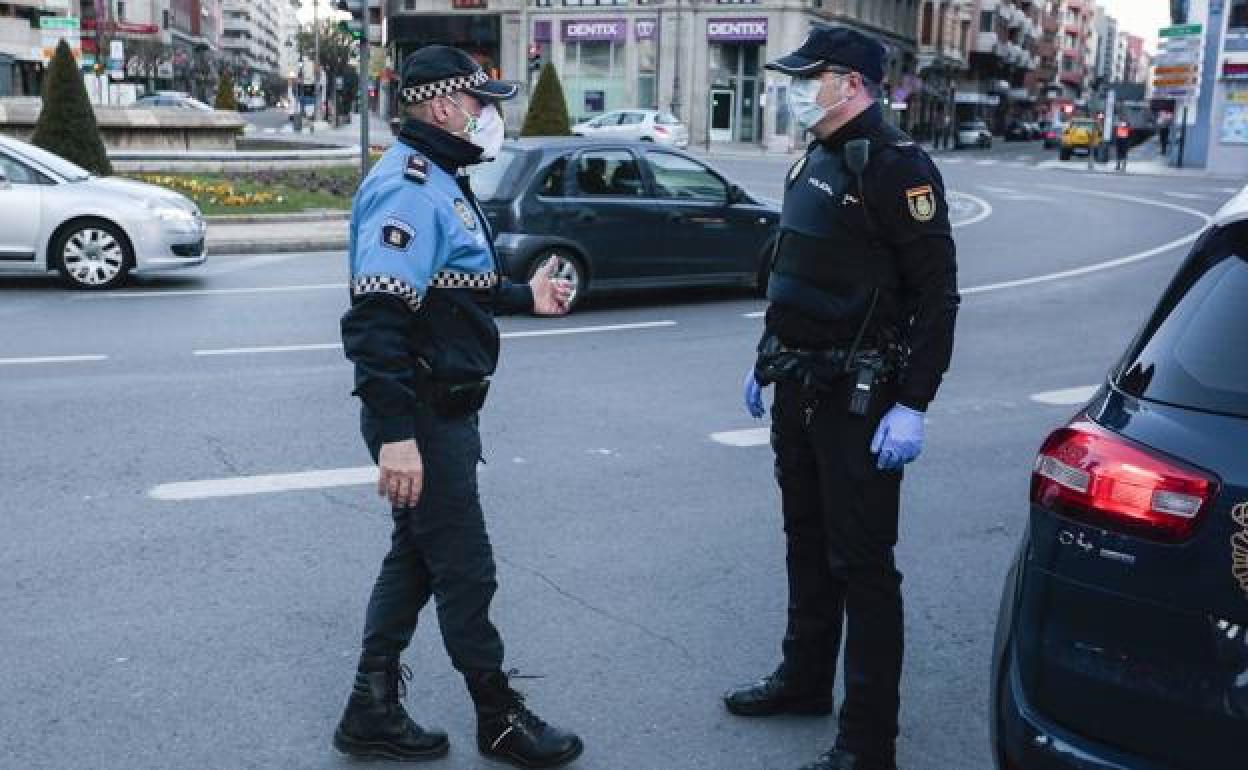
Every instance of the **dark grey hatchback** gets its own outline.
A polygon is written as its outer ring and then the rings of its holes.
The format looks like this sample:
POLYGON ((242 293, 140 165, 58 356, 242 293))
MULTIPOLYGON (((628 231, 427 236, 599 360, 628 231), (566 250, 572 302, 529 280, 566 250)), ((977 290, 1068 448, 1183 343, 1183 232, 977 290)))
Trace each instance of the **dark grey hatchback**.
POLYGON ((536 267, 551 255, 561 258, 560 275, 574 284, 574 302, 591 291, 696 286, 761 286, 779 218, 779 206, 753 197, 712 168, 683 152, 643 142, 614 142, 580 138, 508 141, 498 159, 472 168, 473 187, 492 226, 503 270, 515 281, 526 281, 536 267))
POLYGON ((1248 194, 1247 190, 1225 207, 1177 273, 1153 314, 1099 392, 1077 416, 1045 440, 1033 466, 1029 523, 1004 591, 995 644, 992 722, 996 765, 1003 770, 1243 770, 1248 767, 1248 194))

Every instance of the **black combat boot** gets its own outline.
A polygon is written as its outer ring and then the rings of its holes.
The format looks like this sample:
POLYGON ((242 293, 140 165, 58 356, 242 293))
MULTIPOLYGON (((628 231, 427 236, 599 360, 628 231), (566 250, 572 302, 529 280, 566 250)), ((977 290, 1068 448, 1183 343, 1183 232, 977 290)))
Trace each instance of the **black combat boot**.
POLYGON ((790 673, 786 664, 782 663, 772 674, 756 682, 741 687, 726 694, 723 699, 727 710, 734 715, 752 717, 776 716, 781 714, 824 716, 832 713, 834 706, 830 677, 799 680, 790 673))
POLYGON ((576 735, 547 724, 530 711, 525 705, 523 696, 511 688, 506 674, 499 671, 473 671, 464 674, 478 716, 478 746, 482 754, 524 768, 552 768, 561 766, 575 760, 583 752, 583 744, 576 735))
POLYGON ((411 679, 410 670, 400 664, 397 657, 361 656, 351 697, 334 736, 334 745, 339 751, 356 758, 407 761, 429 760, 443 757, 449 752, 449 742, 445 733, 421 728, 411 720, 400 701, 406 692, 405 679, 411 679))
POLYGON ((825 752, 815 761, 802 766, 799 770, 898 770, 894 760, 870 761, 841 748, 834 748, 825 752))

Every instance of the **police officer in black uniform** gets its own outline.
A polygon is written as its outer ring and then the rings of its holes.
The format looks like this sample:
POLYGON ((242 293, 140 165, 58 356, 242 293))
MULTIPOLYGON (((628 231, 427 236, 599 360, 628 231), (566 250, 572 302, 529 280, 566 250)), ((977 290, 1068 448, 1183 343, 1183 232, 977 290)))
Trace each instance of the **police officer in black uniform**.
POLYGON ((788 174, 780 231, 767 291, 770 302, 757 362, 745 379, 745 403, 752 415, 763 417, 761 388, 775 383, 772 438, 786 534, 789 601, 782 664, 771 674, 724 697, 728 711, 741 716, 831 713, 837 652, 844 636, 845 691, 835 746, 803 770, 894 770, 903 646, 902 580, 894 561, 902 467, 917 457, 923 444, 924 415, 950 362, 958 304, 955 254, 942 179, 929 157, 905 135, 887 124, 876 101, 887 55, 882 44, 848 28, 817 27, 797 51, 766 66, 792 77, 787 96, 794 118, 816 138, 788 174))
POLYGON ((445 646, 455 667, 462 672, 477 713, 479 751, 522 767, 557 767, 575 759, 583 751, 579 737, 549 725, 531 712, 503 672, 503 644, 487 613, 496 587, 495 566, 478 495, 476 468, 482 453, 477 421, 500 350, 495 313, 529 311, 546 316, 566 313, 571 287, 552 277, 556 265, 547 261, 528 285, 514 286, 502 278, 489 229, 471 189, 464 167, 497 157, 505 129, 496 103, 514 96, 517 87, 492 80, 468 54, 449 47, 429 45, 404 61, 401 94, 405 115, 397 140, 360 186, 353 205, 350 246, 351 304, 341 323, 346 356, 355 364, 355 392, 362 401, 362 433, 380 472, 379 491, 394 506, 392 543, 375 584, 367 611, 362 652, 353 690, 333 740, 337 749, 352 756, 409 761, 442 757, 449 750, 446 734, 415 725, 400 702, 410 670, 399 664, 424 606, 434 598, 445 646))

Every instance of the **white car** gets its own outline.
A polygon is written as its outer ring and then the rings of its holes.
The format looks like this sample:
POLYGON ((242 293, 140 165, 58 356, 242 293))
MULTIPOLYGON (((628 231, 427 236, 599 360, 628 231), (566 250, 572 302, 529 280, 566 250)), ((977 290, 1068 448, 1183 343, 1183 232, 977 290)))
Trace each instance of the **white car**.
POLYGON ((185 196, 159 187, 127 179, 93 176, 80 167, 42 149, 8 137, 0 136, 0 274, 58 271, 69 285, 84 289, 108 289, 122 284, 130 272, 196 266, 205 262, 205 222, 196 205, 185 196))
POLYGON ((250 111, 263 111, 268 109, 268 104, 263 94, 254 94, 247 97, 245 102, 246 109, 250 111))
POLYGON ((689 131, 675 116, 656 110, 637 109, 608 112, 596 118, 576 124, 571 130, 573 135, 621 140, 635 140, 652 142, 683 148, 689 145, 689 131))
POLYGON ((974 147, 982 149, 991 148, 993 136, 986 123, 981 120, 960 122, 957 127, 956 148, 974 147))

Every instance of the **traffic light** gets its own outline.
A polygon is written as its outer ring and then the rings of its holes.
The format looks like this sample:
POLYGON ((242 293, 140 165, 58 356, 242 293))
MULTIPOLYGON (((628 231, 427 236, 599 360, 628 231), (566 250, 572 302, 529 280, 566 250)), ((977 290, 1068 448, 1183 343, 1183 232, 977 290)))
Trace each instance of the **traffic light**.
POLYGON ((541 45, 537 43, 532 43, 528 48, 528 56, 529 70, 532 72, 539 71, 542 66, 542 49, 541 45))
POLYGON ((364 31, 366 27, 365 18, 367 11, 366 0, 336 0, 335 9, 340 12, 349 13, 351 18, 347 20, 338 21, 338 27, 343 33, 350 34, 354 39, 359 40, 363 39, 364 31))

